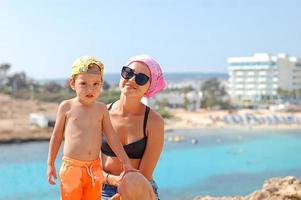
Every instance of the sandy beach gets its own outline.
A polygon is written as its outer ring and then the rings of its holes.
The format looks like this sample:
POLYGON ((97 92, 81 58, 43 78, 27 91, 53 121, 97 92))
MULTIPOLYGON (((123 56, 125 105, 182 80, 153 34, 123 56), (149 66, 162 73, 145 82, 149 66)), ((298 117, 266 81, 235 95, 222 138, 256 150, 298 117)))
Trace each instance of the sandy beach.
MULTIPOLYGON (((165 130, 167 131, 176 129, 203 128, 271 128, 296 129, 301 128, 301 112, 296 112, 292 113, 286 112, 279 112, 267 110, 250 110, 226 111, 217 111, 199 110, 195 112, 189 112, 182 109, 173 109, 169 111, 174 117, 171 119, 165 119, 165 130), (269 117, 272 120, 268 121, 269 117)), ((0 142, 5 143, 28 140, 48 140, 51 134, 52 128, 41 128, 30 123, 30 114, 33 113, 46 116, 55 119, 58 103, 51 103, 14 99, 5 95, 0 95, 0 142)))
POLYGON ((232 111, 220 110, 215 111, 203 110, 199 110, 195 112, 191 112, 180 109, 175 109, 170 111, 175 118, 165 120, 165 129, 168 130, 175 129, 198 128, 247 128, 282 129, 296 129, 301 128, 301 112, 285 112, 266 110, 255 110, 245 109, 232 111))
POLYGON ((26 140, 38 140, 49 139, 51 132, 52 128, 40 128, 37 126, 30 124, 30 114, 35 113, 53 118, 55 117, 58 105, 59 104, 54 103, 36 102, 36 101, 13 99, 10 96, 0 95, 0 140, 2 143, 26 140))

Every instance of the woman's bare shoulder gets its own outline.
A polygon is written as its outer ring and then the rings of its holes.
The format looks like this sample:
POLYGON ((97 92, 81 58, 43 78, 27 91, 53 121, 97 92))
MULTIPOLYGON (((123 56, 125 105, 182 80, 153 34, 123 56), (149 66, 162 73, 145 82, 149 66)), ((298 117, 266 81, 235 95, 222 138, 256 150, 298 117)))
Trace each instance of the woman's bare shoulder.
POLYGON ((155 127, 157 128, 164 127, 164 120, 162 116, 156 111, 152 109, 150 109, 149 117, 148 122, 148 127, 155 127))
POLYGON ((156 111, 151 108, 150 107, 150 111, 149 116, 152 121, 157 122, 163 122, 164 120, 162 116, 156 111))

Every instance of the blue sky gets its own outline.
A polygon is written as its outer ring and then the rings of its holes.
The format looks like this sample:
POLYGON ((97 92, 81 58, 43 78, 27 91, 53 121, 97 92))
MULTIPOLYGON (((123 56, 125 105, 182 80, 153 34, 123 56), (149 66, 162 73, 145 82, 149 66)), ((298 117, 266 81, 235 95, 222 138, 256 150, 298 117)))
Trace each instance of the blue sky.
POLYGON ((249 56, 255 53, 267 52, 272 54, 287 53, 294 56, 301 57, 301 28, 300 24, 301 14, 301 1, 297 0, 169 0, 112 0, 108 1, 98 0, 93 1, 71 0, 30 0, 26 1, 8 0, 0 0, 0 63, 10 63, 12 67, 11 73, 23 71, 29 76, 35 78, 65 78, 69 76, 71 65, 74 59, 82 55, 94 55, 105 63, 105 73, 119 72, 120 68, 130 56, 145 53, 151 55, 161 63, 164 72, 227 72, 226 58, 230 56, 249 56))

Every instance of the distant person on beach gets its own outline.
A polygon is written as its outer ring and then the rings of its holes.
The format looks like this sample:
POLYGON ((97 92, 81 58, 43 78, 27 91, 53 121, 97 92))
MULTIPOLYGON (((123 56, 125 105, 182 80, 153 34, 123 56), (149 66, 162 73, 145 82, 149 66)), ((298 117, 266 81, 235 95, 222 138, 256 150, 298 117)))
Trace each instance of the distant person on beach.
POLYGON ((123 149, 121 144, 112 126, 110 119, 108 110, 105 104, 95 101, 100 94, 100 90, 103 83, 103 66, 102 62, 91 56, 84 56, 76 59, 72 66, 72 76, 70 80, 70 86, 76 93, 76 97, 71 99, 66 100, 60 103, 58 110, 55 126, 50 140, 47 165, 47 175, 48 181, 51 185, 55 184, 56 175, 55 162, 57 154, 62 142, 63 138, 65 139, 63 153, 62 164, 59 173, 62 200, 95 200, 100 199, 102 184, 104 179, 100 163, 99 153, 101 148, 101 141, 103 129, 110 145, 118 157, 119 167, 126 172, 134 170, 128 157, 123 149))
POLYGON ((108 108, 112 124, 132 164, 140 172, 131 172, 124 175, 123 169, 121 163, 116 157, 115 153, 111 149, 111 145, 107 144, 106 138, 103 138, 101 152, 102 150, 102 161, 105 180, 102 193, 102 199, 106 200, 114 196, 113 199, 118 199, 121 195, 121 199, 139 200, 158 199, 157 186, 153 178, 153 173, 159 159, 163 147, 164 139, 164 122, 160 114, 141 102, 142 97, 152 97, 164 88, 166 84, 160 65, 152 58, 146 55, 141 55, 130 58, 126 65, 122 67, 119 85, 121 92, 120 99, 113 103, 109 104, 108 108))

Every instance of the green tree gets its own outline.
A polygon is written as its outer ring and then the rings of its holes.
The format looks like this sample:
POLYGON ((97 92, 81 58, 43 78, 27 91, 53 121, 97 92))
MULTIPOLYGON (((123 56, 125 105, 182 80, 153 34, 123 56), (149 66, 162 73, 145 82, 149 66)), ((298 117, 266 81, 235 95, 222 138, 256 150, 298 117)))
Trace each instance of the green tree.
POLYGON ((6 63, 4 64, 0 64, 0 92, 7 93, 9 92, 8 88, 7 88, 6 84, 7 80, 8 82, 7 73, 11 66, 9 65, 11 64, 6 63))
POLYGON ((158 104, 160 108, 164 108, 168 107, 169 103, 168 99, 167 98, 163 98, 162 100, 158 102, 158 104))
POLYGON ((110 89, 110 86, 108 82, 104 81, 103 86, 102 85, 103 90, 107 90, 110 89))
POLYGON ((111 103, 119 99, 120 97, 120 92, 121 94, 120 90, 109 89, 107 90, 103 90, 101 93, 99 98, 98 99, 102 102, 106 103, 107 104, 111 103))
POLYGON ((191 86, 187 86, 185 87, 184 87, 180 89, 179 88, 180 93, 182 93, 186 94, 191 91, 194 91, 194 88, 191 86))
POLYGON ((29 88, 30 84, 28 84, 27 78, 25 73, 23 72, 19 72, 21 73, 16 73, 9 77, 8 78, 7 87, 8 85, 11 89, 11 94, 13 97, 20 98, 28 98, 29 95, 25 93, 29 93, 29 88))
POLYGON ((16 73, 9 77, 8 76, 8 81, 7 85, 14 88, 18 90, 19 89, 27 88, 28 87, 26 74, 23 72, 19 72, 21 73, 16 73))
POLYGON ((297 94, 297 99, 301 99, 301 88, 300 88, 299 89, 298 88, 296 92, 297 94))
POLYGON ((184 108, 187 110, 190 103, 191 103, 189 99, 188 99, 186 95, 184 97, 184 108))
POLYGON ((44 92, 53 93, 58 93, 62 91, 63 87, 59 84, 55 82, 51 82, 44 84, 43 87, 44 92))
POLYGON ((225 109, 230 107, 229 97, 224 86, 221 85, 220 81, 216 78, 206 80, 201 87, 201 92, 202 90, 203 97, 201 101, 201 107, 206 108, 211 108, 215 106, 219 106, 221 108, 225 109))
POLYGON ((5 64, 0 64, 0 71, 5 71, 5 72, 9 70, 11 66, 9 63, 3 63, 5 64))
POLYGON ((163 107, 159 107, 159 108, 155 110, 164 118, 167 118, 168 119, 173 117, 173 115, 164 108, 163 107))
POLYGON ((291 90, 289 90, 281 88, 277 88, 277 94, 281 99, 286 100, 290 99, 294 99, 298 98, 300 93, 301 93, 301 89, 291 90))
POLYGON ((4 64, 0 64, 0 85, 3 85, 3 83, 7 77, 7 72, 10 68, 11 67, 10 64, 6 63, 4 64))

